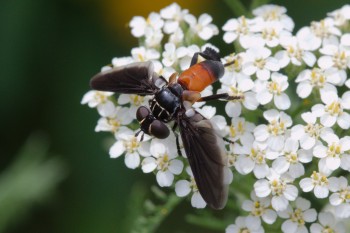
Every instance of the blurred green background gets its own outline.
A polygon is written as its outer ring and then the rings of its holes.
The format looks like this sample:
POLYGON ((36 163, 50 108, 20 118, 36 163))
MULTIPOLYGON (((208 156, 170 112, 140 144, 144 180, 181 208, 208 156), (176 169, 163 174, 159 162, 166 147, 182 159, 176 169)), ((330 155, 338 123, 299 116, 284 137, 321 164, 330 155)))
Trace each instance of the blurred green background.
MULTIPOLYGON (((130 55, 130 48, 137 46, 137 40, 131 36, 127 25, 132 16, 137 15, 147 16, 152 10, 157 12, 174 1, 148 1, 134 0, 124 1, 102 0, 5 0, 0 2, 0 37, 1 123, 0 202, 0 231, 13 233, 26 232, 40 233, 45 232, 69 233, 124 232, 123 224, 129 224, 130 216, 127 206, 135 204, 128 201, 132 190, 141 186, 145 196, 149 195, 149 186, 156 183, 153 175, 142 175, 140 169, 134 171, 126 168, 123 159, 111 160, 104 142, 111 136, 103 133, 95 133, 94 128, 98 119, 97 112, 79 104, 83 94, 89 90, 89 79, 114 57, 130 55)), ((324 17, 327 13, 344 5, 348 0, 326 0, 284 1, 280 0, 271 2, 286 6, 289 14, 294 20, 297 28, 324 17)), ((182 1, 177 2, 197 17, 204 12, 211 14, 216 25, 220 27, 230 18, 235 17, 223 1, 206 0, 202 1, 182 1)), ((195 230, 184 221, 183 214, 193 211, 187 203, 182 203, 160 228, 157 232, 210 232, 202 229, 195 230)), ((227 48, 222 42, 222 33, 212 41, 220 48, 227 48)), ((223 55, 233 51, 222 51, 223 55)))

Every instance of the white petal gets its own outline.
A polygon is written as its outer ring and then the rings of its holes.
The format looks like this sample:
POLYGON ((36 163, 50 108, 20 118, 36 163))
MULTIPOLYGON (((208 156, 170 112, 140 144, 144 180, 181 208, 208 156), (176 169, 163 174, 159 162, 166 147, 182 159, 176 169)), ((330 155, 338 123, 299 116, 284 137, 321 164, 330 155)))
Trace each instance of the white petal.
POLYGON ((318 217, 319 219, 319 221, 322 225, 327 226, 327 225, 332 226, 335 224, 335 219, 333 215, 334 214, 332 214, 328 212, 321 212, 318 217))
POLYGON ((329 114, 330 113, 326 113, 322 116, 321 116, 320 120, 322 124, 323 125, 327 127, 332 127, 335 123, 337 119, 336 117, 329 114))
POLYGON ((288 169, 290 165, 289 161, 288 163, 285 157, 280 157, 278 158, 277 159, 273 161, 272 166, 273 169, 280 174, 281 174, 285 173, 288 169))
POLYGON ((274 210, 275 209, 277 211, 282 211, 286 209, 288 205, 289 202, 288 201, 284 196, 273 196, 272 199, 271 203, 274 210))
POLYGON ((305 64, 309 66, 309 67, 313 67, 316 61, 316 57, 313 53, 306 51, 304 51, 302 59, 304 60, 305 64))
POLYGON ((322 233, 323 229, 324 229, 321 225, 317 223, 313 223, 310 228, 310 232, 313 233, 322 233))
POLYGON ((176 159, 171 161, 170 162, 170 166, 168 167, 169 171, 176 175, 179 175, 182 171, 184 166, 182 161, 176 159))
POLYGON ((303 163, 307 163, 311 161, 312 161, 312 151, 310 150, 305 150, 301 149, 300 151, 299 149, 298 155, 299 161, 303 163))
POLYGON ((271 189, 269 187, 269 182, 267 180, 263 179, 256 181, 254 185, 254 189, 257 196, 260 197, 264 197, 268 196, 271 192, 271 189))
POLYGON ((292 127, 291 132, 291 138, 293 138, 295 140, 299 140, 305 133, 304 126, 299 124, 300 125, 296 125, 292 127))
POLYGON ((314 147, 313 151, 313 155, 318 158, 324 158, 327 154, 327 147, 326 147, 322 145, 318 145, 314 147))
POLYGON ((258 79, 263 80, 268 80, 270 77, 271 72, 270 71, 266 69, 261 69, 263 70, 257 70, 256 74, 258 79))
POLYGON ((258 180, 259 179, 264 178, 269 172, 269 168, 267 164, 256 164, 254 170, 254 174, 258 180))
POLYGON ((284 136, 280 135, 276 136, 271 136, 267 139, 267 143, 268 143, 270 149, 275 151, 279 151, 283 149, 284 145, 284 136))
POLYGON ((291 102, 287 94, 285 93, 280 94, 282 95, 275 95, 274 99, 274 103, 277 108, 282 110, 286 110, 287 109, 291 106, 291 102))
POLYGON ((157 181, 160 187, 168 187, 172 185, 174 179, 174 175, 169 171, 158 171, 157 175, 156 176, 157 181))
POLYGON ((313 183, 311 178, 305 178, 301 180, 299 184, 301 188, 304 192, 310 192, 314 187, 313 183))
POLYGON ((111 158, 116 158, 123 154, 125 150, 124 144, 123 141, 116 141, 118 142, 114 143, 112 147, 110 148, 109 153, 111 158))
POLYGON ((297 164, 291 164, 289 168, 289 174, 294 178, 298 178, 303 175, 305 174, 305 170, 304 166, 300 163, 295 163, 297 164))
POLYGON ((286 190, 285 188, 284 194, 283 192, 285 198, 290 201, 294 201, 297 198, 298 194, 298 189, 293 185, 286 185, 286 190))
POLYGON ((350 127, 350 115, 346 112, 344 112, 338 117, 337 121, 338 125, 343 129, 349 129, 350 127))
POLYGON ((241 113, 241 105, 240 103, 232 102, 231 101, 227 103, 225 107, 225 111, 229 117, 236 117, 240 115, 241 113))
POLYGON ((147 158, 143 159, 142 164, 142 171, 145 173, 149 173, 153 171, 157 166, 155 158, 151 157, 145 157, 147 158))
POLYGON ((133 169, 137 168, 140 164, 140 157, 138 153, 133 153, 129 154, 129 153, 125 155, 125 163, 128 168, 133 169))
POLYGON ((272 224, 276 221, 277 217, 277 216, 276 212, 270 209, 266 209, 268 210, 265 210, 265 212, 262 216, 263 221, 268 224, 272 224))
POLYGON ((283 223, 281 227, 282 231, 286 233, 293 233, 297 232, 298 225, 297 223, 292 221, 292 220, 289 219, 284 222, 283 223))
POLYGON ((330 196, 329 200, 331 205, 335 206, 339 205, 343 202, 341 198, 340 199, 340 194, 338 193, 334 193, 330 196))
POLYGON ((310 208, 311 204, 311 202, 306 199, 305 199, 301 197, 299 197, 298 199, 297 197, 295 204, 296 202, 296 207, 302 210, 303 211, 304 211, 310 208))
POLYGON ((307 222, 314 222, 317 218, 317 213, 315 209, 309 209, 305 211, 303 215, 304 220, 307 222))
POLYGON ((250 210, 251 212, 254 208, 254 203, 250 200, 247 200, 243 201, 242 205, 242 209, 249 212, 250 210))
POLYGON ((326 164, 328 168, 332 170, 337 170, 335 169, 339 168, 340 164, 340 158, 332 157, 327 157, 326 160, 326 164))
POLYGON ((228 43, 231 43, 237 39, 238 36, 239 35, 233 32, 226 32, 223 37, 223 39, 226 43, 230 44, 228 43))
POLYGON ((181 180, 177 182, 176 181, 175 187, 175 191, 177 196, 182 197, 183 197, 189 194, 191 190, 190 186, 190 182, 186 180, 181 180))
POLYGON ((259 103, 263 105, 267 104, 267 103, 271 102, 272 98, 273 98, 273 94, 272 94, 266 89, 262 91, 258 93, 257 93, 256 97, 259 103))
POLYGON ((299 97, 304 99, 305 98, 309 96, 311 94, 312 90, 312 85, 308 82, 302 82, 298 84, 297 89, 297 93, 299 97))
POLYGON ((191 200, 191 205, 196 208, 205 208, 206 204, 206 203, 202 197, 199 193, 200 192, 195 192, 192 197, 191 200))
POLYGON ((261 125, 257 126, 254 130, 254 135, 256 140, 259 141, 265 141, 269 136, 268 131, 266 130, 268 130, 266 125, 261 125))
POLYGON ((316 185, 314 189, 314 193, 317 198, 326 198, 328 196, 329 192, 328 188, 324 186, 316 185))
POLYGON ((316 139, 315 138, 310 136, 307 134, 305 134, 300 140, 300 145, 303 149, 308 150, 312 148, 315 144, 316 143, 316 139))

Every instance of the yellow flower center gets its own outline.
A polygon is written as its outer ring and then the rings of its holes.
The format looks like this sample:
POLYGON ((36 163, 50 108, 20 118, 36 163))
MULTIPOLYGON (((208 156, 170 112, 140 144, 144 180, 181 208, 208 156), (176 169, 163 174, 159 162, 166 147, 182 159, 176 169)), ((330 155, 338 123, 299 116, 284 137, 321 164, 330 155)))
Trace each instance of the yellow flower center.
POLYGON ((291 215, 291 218, 290 219, 294 222, 298 224, 300 226, 306 225, 305 224, 305 222, 303 218, 303 213, 301 209, 297 208, 291 215))
POLYGON ((339 101, 333 101, 333 102, 325 107, 325 111, 329 113, 333 116, 337 116, 342 114, 343 112, 343 110, 339 101))
POLYGON ((124 141, 124 147, 125 147, 127 152, 132 153, 136 151, 140 144, 136 137, 133 136, 130 140, 124 141))
POLYGON ((131 102, 134 106, 138 106, 142 105, 144 101, 144 97, 142 96, 132 94, 130 95, 129 96, 129 97, 131 101, 131 102))

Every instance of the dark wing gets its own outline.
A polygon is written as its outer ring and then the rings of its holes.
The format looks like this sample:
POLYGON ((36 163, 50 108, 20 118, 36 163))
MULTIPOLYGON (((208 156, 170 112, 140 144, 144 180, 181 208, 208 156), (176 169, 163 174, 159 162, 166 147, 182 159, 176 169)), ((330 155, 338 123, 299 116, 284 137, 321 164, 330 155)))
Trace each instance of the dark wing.
POLYGON ((200 114, 196 112, 194 116, 190 117, 186 117, 183 113, 178 120, 179 128, 185 151, 197 185, 199 191, 203 198, 209 206, 215 209, 222 209, 225 205, 227 201, 229 178, 229 174, 227 164, 227 157, 224 144, 223 139, 216 134, 211 123, 200 114))
POLYGON ((149 95, 154 94, 159 88, 155 85, 160 81, 164 81, 154 72, 153 63, 149 61, 147 62, 142 62, 132 63, 124 66, 112 68, 112 69, 99 73, 92 78, 90 82, 91 88, 96 90, 103 91, 110 91, 120 93, 130 94, 149 95))

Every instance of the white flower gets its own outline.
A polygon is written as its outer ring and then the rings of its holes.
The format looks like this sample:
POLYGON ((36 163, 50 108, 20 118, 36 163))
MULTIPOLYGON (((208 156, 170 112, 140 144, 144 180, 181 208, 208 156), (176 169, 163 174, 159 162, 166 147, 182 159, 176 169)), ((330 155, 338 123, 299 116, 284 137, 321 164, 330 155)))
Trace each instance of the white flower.
POLYGON ((340 222, 337 222, 334 216, 334 215, 329 212, 320 212, 318 216, 319 223, 313 223, 310 228, 310 232, 313 233, 323 233, 328 232, 341 233, 345 233, 346 231, 344 224, 340 222))
POLYGON ((242 209, 249 212, 251 216, 260 217, 264 222, 268 224, 272 224, 276 221, 277 215, 275 211, 271 209, 271 199, 267 197, 263 198, 258 198, 253 190, 250 195, 252 200, 245 200, 242 205, 242 209))
POLYGON ((310 209, 311 204, 310 201, 300 197, 298 197, 295 202, 296 208, 294 209, 290 206, 288 206, 287 210, 280 212, 278 212, 278 215, 282 218, 286 218, 287 220, 283 222, 282 227, 282 231, 285 233, 305 233, 309 232, 305 225, 307 223, 314 222, 317 218, 317 213, 315 209, 310 209))
POLYGON ((317 124, 317 119, 316 115, 311 112, 306 112, 301 114, 302 119, 307 123, 306 125, 302 125, 300 124, 293 126, 291 130, 291 137, 296 140, 299 140, 301 148, 308 150, 314 147, 317 142, 319 142, 320 135, 327 133, 332 132, 332 129, 324 126, 318 123, 317 124))
POLYGON ((331 205, 335 206, 335 215, 338 217, 342 218, 346 218, 350 217, 350 187, 346 178, 342 176, 338 178, 338 181, 336 187, 335 185, 334 193, 330 195, 329 201, 331 205))
POLYGON ((301 188, 304 192, 309 192, 313 190, 316 197, 321 199, 324 198, 328 197, 329 191, 331 189, 336 185, 337 181, 335 177, 328 178, 328 174, 327 174, 323 172, 319 172, 313 171, 313 172, 310 178, 303 178, 300 182, 299 184, 301 188))
POLYGON ((272 51, 267 48, 263 47, 255 47, 253 48, 249 48, 244 55, 244 62, 242 70, 244 74, 249 75, 249 76, 255 74, 256 74, 257 78, 263 80, 268 80, 270 77, 271 71, 278 71, 280 68, 279 64, 277 59, 273 57, 270 57, 272 51))
POLYGON ((227 73, 220 81, 222 82, 222 86, 218 91, 218 93, 227 93, 231 96, 236 96, 241 98, 232 101, 228 101, 225 107, 225 110, 228 116, 232 117, 236 117, 240 115, 242 110, 242 104, 246 108, 250 110, 256 110, 259 104, 256 98, 256 94, 252 90, 254 87, 254 83, 248 76, 241 74, 236 74, 236 79, 229 75, 234 73, 227 73))
POLYGON ((278 153, 266 149, 267 145, 262 143, 252 142, 252 138, 251 141, 243 141, 242 145, 237 152, 239 155, 236 162, 235 166, 238 172, 242 174, 247 174, 253 171, 256 178, 260 179, 266 177, 269 172, 269 167, 266 162, 266 159, 272 160, 278 158, 278 153))
POLYGON ((180 25, 180 24, 184 19, 185 15, 189 14, 187 9, 183 9, 183 11, 180 6, 176 3, 172 3, 172 4, 160 10, 160 13, 161 17, 165 19, 164 30, 165 33, 169 34, 174 33, 179 29, 180 25))
POLYGON ((283 148, 284 144, 285 137, 285 133, 288 127, 292 126, 292 120, 290 116, 283 112, 279 112, 275 109, 271 109, 264 112, 264 118, 270 123, 267 125, 263 124, 256 127, 254 131, 254 135, 256 140, 260 142, 266 142, 269 148, 275 151, 279 151, 283 148))
POLYGON ((177 196, 182 197, 186 196, 191 192, 193 193, 191 199, 191 205, 196 208, 205 208, 206 204, 206 203, 199 192, 198 189, 197 185, 194 179, 193 174, 189 166, 186 169, 187 174, 190 176, 190 181, 186 180, 180 180, 176 182, 175 187, 175 191, 177 196))
POLYGON ((320 117, 320 121, 324 126, 328 127, 332 127, 336 122, 343 129, 350 129, 350 114, 344 111, 346 109, 350 109, 350 91, 344 93, 341 99, 338 97, 337 93, 333 92, 334 91, 330 91, 324 93, 321 97, 323 104, 317 104, 312 107, 312 111, 316 114, 316 116, 320 117))
POLYGON ((155 72, 160 76, 161 76, 168 81, 171 75, 176 72, 174 68, 172 67, 164 67, 162 63, 159 61, 152 61, 152 62, 154 66, 154 72, 155 72))
POLYGON ((298 40, 300 47, 305 50, 315 50, 319 48, 323 42, 338 39, 335 37, 341 35, 341 33, 339 29, 334 26, 334 20, 330 18, 325 18, 327 19, 322 20, 319 22, 313 22, 311 23, 311 27, 304 27, 302 28, 298 31, 296 36, 298 40))
POLYGON ((281 174, 286 172, 288 171, 292 178, 297 178, 301 176, 304 175, 305 171, 304 166, 299 162, 310 162, 312 158, 312 154, 311 153, 307 153, 307 151, 299 151, 299 145, 297 141, 291 138, 287 138, 285 144, 284 148, 282 152, 282 156, 280 156, 274 160, 272 164, 272 168, 276 171, 281 174))
POLYGON ((297 93, 300 98, 306 98, 310 95, 314 88, 318 89, 320 92, 320 96, 324 95, 325 92, 331 91, 336 92, 336 89, 334 85, 338 83, 339 81, 338 79, 331 75, 331 71, 327 71, 327 72, 318 68, 313 68, 312 70, 308 69, 301 71, 297 77, 296 82, 299 83, 297 87, 297 93))
POLYGON ((142 62, 146 61, 159 59, 160 55, 160 54, 157 50, 153 49, 148 49, 142 46, 141 47, 133 48, 131 51, 132 56, 134 60, 134 62, 142 62))
POLYGON ((346 169, 350 167, 350 164, 344 153, 350 149, 350 137, 346 136, 340 139, 336 134, 331 133, 327 133, 320 136, 327 143, 327 147, 322 144, 316 145, 313 150, 313 155, 318 158, 321 158, 319 162, 320 166, 333 171, 341 167, 346 169))
POLYGON ((213 36, 218 34, 218 27, 213 24, 211 24, 212 18, 211 16, 205 13, 201 15, 200 15, 198 19, 198 22, 197 20, 193 15, 189 14, 188 14, 184 16, 185 21, 190 25, 190 29, 202 39, 204 40, 208 40, 213 36))
POLYGON ((137 168, 140 164, 140 156, 150 156, 149 147, 150 145, 148 141, 151 138, 145 134, 142 142, 135 136, 135 132, 125 127, 122 127, 115 136, 117 140, 112 146, 109 151, 111 158, 116 158, 120 156, 125 152, 125 163, 127 167, 133 169, 137 168))
POLYGON ((270 4, 265 4, 253 10, 253 15, 261 17, 266 21, 277 21, 281 23, 282 23, 284 29, 289 30, 287 31, 292 31, 294 27, 294 23, 292 19, 284 13, 288 12, 287 11, 286 8, 281 6, 270 4))
POLYGON ((116 57, 112 59, 112 63, 113 67, 118 67, 130 64, 134 62, 135 62, 133 58, 130 56, 126 56, 128 57, 116 57))
POLYGON ((159 46, 164 35, 163 34, 161 30, 154 30, 151 28, 146 28, 145 33, 145 46, 148 48, 158 48, 159 50, 159 46))
POLYGON ((346 69, 350 67, 350 52, 345 49, 344 46, 335 44, 326 44, 328 45, 324 45, 324 47, 320 49, 320 53, 325 54, 319 58, 318 61, 318 65, 321 69, 326 70, 328 70, 332 78, 337 82, 334 84, 343 85, 347 77, 346 73, 346 69))
POLYGON ((175 32, 170 35, 169 40, 170 43, 173 43, 177 45, 182 44, 184 39, 184 33, 182 29, 181 28, 177 28, 175 32))
POLYGON ((288 77, 282 74, 275 72, 273 72, 271 76, 271 81, 256 80, 255 85, 255 89, 257 93, 256 97, 259 103, 263 105, 268 104, 273 98, 275 106, 279 109, 284 110, 285 110, 289 108, 291 104, 291 102, 288 96, 284 91, 288 88, 289 84, 288 81, 288 77))
POLYGON ((279 21, 258 21, 252 28, 253 33, 254 32, 258 32, 258 37, 262 38, 263 43, 262 43, 258 40, 256 40, 259 45, 265 45, 269 47, 275 47, 279 45, 282 37, 291 37, 291 33, 288 31, 284 29, 284 25, 279 21))
MULTIPOLYGON (((244 48, 252 47, 250 46, 254 43, 251 42, 256 38, 251 30, 251 26, 255 23, 255 20, 249 19, 248 19, 244 16, 242 16, 236 19, 231 19, 226 22, 222 28, 225 32, 223 38, 224 41, 229 44, 233 42, 238 38, 239 42, 242 46, 244 48)), ((263 46, 263 43, 261 43, 261 46, 263 46)))
POLYGON ((87 105, 91 108, 94 108, 103 105, 109 105, 114 104, 108 98, 114 94, 113 92, 106 92, 98 91, 90 90, 92 91, 88 91, 83 97, 81 104, 89 104, 87 105))
POLYGON ((245 120, 244 118, 240 117, 233 117, 231 121, 231 125, 229 127, 229 136, 233 141, 242 140, 247 140, 251 138, 253 138, 253 131, 255 127, 256 126, 252 123, 245 120))
POLYGON ((336 10, 329 13, 327 14, 332 17, 333 17, 334 21, 334 24, 339 27, 343 26, 347 25, 346 24, 350 19, 350 5, 345 5, 341 8, 336 10))
POLYGON ((293 185, 289 183, 294 182, 292 178, 286 175, 281 175, 276 172, 271 168, 269 174, 265 177, 268 179, 261 179, 255 182, 254 187, 255 192, 258 197, 266 197, 271 194, 272 196, 271 204, 273 208, 277 211, 281 211, 285 210, 288 206, 289 201, 294 201, 298 196, 298 189, 293 185))
POLYGON ((283 68, 287 66, 290 62, 294 65, 298 66, 302 65, 303 62, 307 65, 311 67, 315 64, 316 60, 315 56, 312 52, 306 51, 300 48, 298 41, 296 37, 288 36, 284 36, 280 39, 280 43, 285 50, 278 51, 275 55, 275 57, 279 60, 279 64, 281 68, 283 68))
POLYGON ((100 118, 95 129, 96 132, 104 131, 116 133, 120 128, 121 126, 130 124, 132 121, 134 116, 131 117, 129 114, 129 109, 127 108, 122 107, 118 106, 117 107, 113 105, 109 110, 109 108, 104 110, 104 117, 100 118))
POLYGON ((118 99, 118 103, 119 105, 123 105, 130 104, 129 115, 135 119, 136 119, 136 113, 137 109, 141 106, 143 106, 148 104, 148 100, 152 97, 148 96, 143 96, 132 94, 120 94, 118 99))
POLYGON ((165 66, 167 67, 177 65, 178 60, 187 55, 187 49, 184 47, 182 47, 176 48, 175 44, 171 43, 166 43, 164 47, 165 49, 162 55, 163 55, 163 57, 162 61, 164 65, 165 66))
POLYGON ((142 168, 143 172, 148 173, 153 171, 157 168, 157 173, 156 177, 158 184, 162 187, 168 187, 172 185, 174 179, 174 175, 178 175, 182 172, 183 168, 183 162, 177 159, 177 148, 175 142, 175 137, 169 137, 164 140, 157 139, 153 139, 150 146, 150 152, 152 156, 145 158, 142 162, 142 168))
POLYGON ((242 217, 240 216, 236 218, 235 223, 230 225, 226 228, 225 233, 241 233, 245 232, 250 233, 264 233, 264 230, 262 226, 261 227, 261 222, 260 218, 252 217, 253 216, 242 217))
POLYGON ((152 12, 148 17, 146 20, 144 17, 138 16, 133 17, 129 24, 129 26, 132 28, 132 32, 131 30, 132 35, 138 38, 144 36, 147 29, 150 28, 148 29, 158 30, 162 28, 164 24, 164 22, 161 18, 159 14, 157 13, 152 12))

